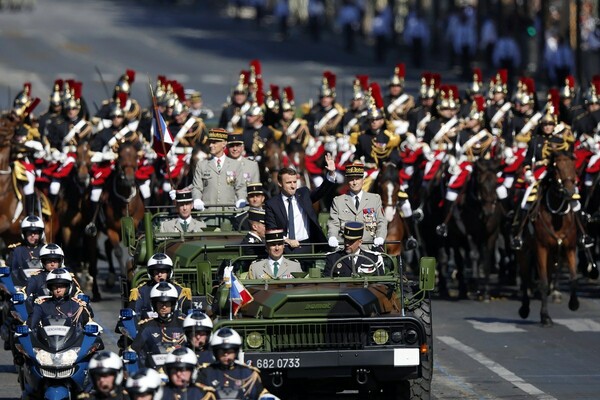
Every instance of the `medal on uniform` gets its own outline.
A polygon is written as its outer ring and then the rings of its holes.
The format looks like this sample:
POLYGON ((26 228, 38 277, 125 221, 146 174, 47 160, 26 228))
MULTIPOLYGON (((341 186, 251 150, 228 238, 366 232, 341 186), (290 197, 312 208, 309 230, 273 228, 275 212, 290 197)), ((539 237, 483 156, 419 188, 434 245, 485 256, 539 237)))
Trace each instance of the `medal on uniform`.
POLYGON ((376 212, 375 208, 366 208, 364 209, 363 210, 363 217, 365 229, 373 236, 375 236, 376 232, 376 212))
POLYGON ((236 175, 235 171, 227 171, 226 174, 226 180, 227 184, 233 186, 235 183, 236 179, 236 175))

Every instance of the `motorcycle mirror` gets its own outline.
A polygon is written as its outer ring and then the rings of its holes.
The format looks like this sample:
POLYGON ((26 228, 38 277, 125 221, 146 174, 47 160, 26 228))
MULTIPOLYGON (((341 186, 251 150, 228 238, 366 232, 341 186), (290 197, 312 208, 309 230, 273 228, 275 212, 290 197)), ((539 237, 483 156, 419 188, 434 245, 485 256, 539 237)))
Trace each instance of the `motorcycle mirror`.
POLYGON ((97 324, 89 324, 89 323, 84 326, 84 333, 87 334, 94 335, 98 334, 99 330, 99 328, 97 324))
POLYGON ((29 333, 29 328, 25 325, 19 325, 15 327, 15 332, 20 335, 25 335, 29 333))
POLYGON ((24 302, 26 298, 26 297, 24 293, 14 293, 12 297, 12 302, 15 304, 19 304, 24 302))
POLYGON ((0 267, 0 277, 5 277, 9 275, 10 275, 10 268, 8 267, 0 267))
POLYGON ((123 360, 127 363, 132 363, 136 362, 138 358, 136 353, 132 351, 124 351, 122 355, 123 360))
POLYGON ((132 309, 128 308, 125 308, 120 310, 120 314, 119 314, 121 319, 125 319, 126 320, 131 319, 134 317, 135 313, 132 309))

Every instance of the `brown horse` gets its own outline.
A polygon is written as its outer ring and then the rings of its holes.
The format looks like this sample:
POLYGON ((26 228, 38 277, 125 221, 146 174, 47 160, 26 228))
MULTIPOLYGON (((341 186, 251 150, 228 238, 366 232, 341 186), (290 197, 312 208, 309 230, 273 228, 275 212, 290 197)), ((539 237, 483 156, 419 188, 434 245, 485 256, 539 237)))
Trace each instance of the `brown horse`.
MULTIPOLYGON (((106 181, 101 199, 104 206, 103 210, 105 219, 102 230, 107 236, 109 244, 106 256, 110 260, 112 256, 111 247, 119 263, 121 276, 126 273, 122 249, 120 245, 121 233, 121 218, 128 216, 133 218, 136 227, 142 219, 144 212, 144 204, 135 181, 135 173, 138 165, 137 150, 133 144, 126 142, 120 145, 114 171, 106 181)), ((95 237, 87 239, 90 256, 89 271, 93 278, 93 295, 96 300, 101 299, 97 282, 97 241, 95 237)), ((114 274, 116 271, 108 271, 114 274)))
POLYGON ((381 197, 384 214, 388 223, 387 227, 386 248, 386 253, 395 256, 399 255, 402 251, 402 241, 405 235, 406 229, 404 221, 400 213, 398 194, 400 187, 398 168, 392 163, 386 161, 382 166, 376 181, 375 190, 381 197))
MULTIPOLYGON (((22 206, 23 196, 18 187, 18 181, 14 175, 11 157, 11 151, 14 143, 23 137, 15 137, 15 130, 19 125, 4 117, 0 121, 0 236, 6 244, 17 242, 21 240, 20 222, 25 216, 22 206)), ((44 212, 42 215, 45 225, 45 236, 47 241, 51 241, 55 239, 59 226, 57 218, 52 206, 45 196, 40 192, 36 191, 44 212)))
MULTIPOLYGON (((542 326, 551 326, 553 322, 548 312, 548 305, 549 283, 553 273, 559 273, 561 264, 566 261, 569 272, 570 292, 569 309, 575 311, 580 307, 577 295, 576 243, 577 237, 576 217, 571 208, 571 200, 576 190, 577 178, 573 156, 563 152, 558 152, 551 156, 546 178, 542 181, 540 198, 531 213, 531 218, 534 229, 533 240, 535 244, 535 254, 537 258, 537 270, 542 304, 540 313, 542 326)), ((521 278, 522 304, 519 310, 520 318, 527 318, 529 314, 529 299, 527 291, 529 287, 531 272, 528 267, 528 263, 521 263, 521 278)))

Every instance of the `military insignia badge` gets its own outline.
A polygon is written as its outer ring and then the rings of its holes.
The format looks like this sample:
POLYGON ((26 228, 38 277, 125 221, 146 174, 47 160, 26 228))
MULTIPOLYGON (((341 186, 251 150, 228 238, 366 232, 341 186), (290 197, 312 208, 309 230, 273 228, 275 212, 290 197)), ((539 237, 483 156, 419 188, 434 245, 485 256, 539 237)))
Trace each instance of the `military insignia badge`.
POLYGON ((154 333, 151 335, 155 338, 157 338, 161 335, 158 333, 154 333))
POLYGON ((372 235, 370 236, 375 236, 376 232, 377 216, 377 212, 375 208, 366 208, 364 209, 363 210, 363 217, 365 229, 372 235))
POLYGON ((234 171, 227 171, 226 174, 226 180, 227 184, 232 186, 235 185, 236 179, 236 172, 234 171))
POLYGON ((250 177, 251 179, 250 173, 246 172, 244 172, 243 175, 243 177, 247 185, 250 181, 250 177))

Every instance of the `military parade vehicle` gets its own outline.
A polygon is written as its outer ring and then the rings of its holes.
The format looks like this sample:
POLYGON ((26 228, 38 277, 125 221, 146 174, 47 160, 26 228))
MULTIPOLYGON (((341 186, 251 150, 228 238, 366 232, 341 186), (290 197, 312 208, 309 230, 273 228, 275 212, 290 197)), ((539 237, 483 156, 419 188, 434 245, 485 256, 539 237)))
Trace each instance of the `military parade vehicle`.
POLYGON ((243 361, 260 369, 268 389, 283 398, 300 397, 315 393, 349 390, 382 395, 386 398, 409 399, 429 399, 433 365, 433 345, 430 291, 434 288, 435 272, 435 258, 421 258, 417 277, 409 277, 404 273, 402 259, 384 254, 385 273, 380 275, 363 275, 355 272, 351 277, 322 276, 325 254, 305 254, 291 256, 303 264, 307 272, 294 274, 294 278, 278 280, 246 279, 242 265, 249 257, 242 256, 241 241, 245 233, 231 229, 232 211, 213 215, 205 211, 195 215, 213 223, 202 233, 157 233, 156 228, 167 213, 145 214, 143 234, 136 237, 131 221, 123 220, 123 244, 128 247, 133 258, 134 270, 128 285, 136 285, 146 279, 145 262, 154 252, 165 252, 175 263, 174 279, 191 288, 196 307, 206 310, 213 318, 215 329, 226 326, 234 328, 243 338, 243 361), (224 282, 222 270, 231 265, 238 280, 252 296, 253 300, 232 314, 231 286, 224 282))

